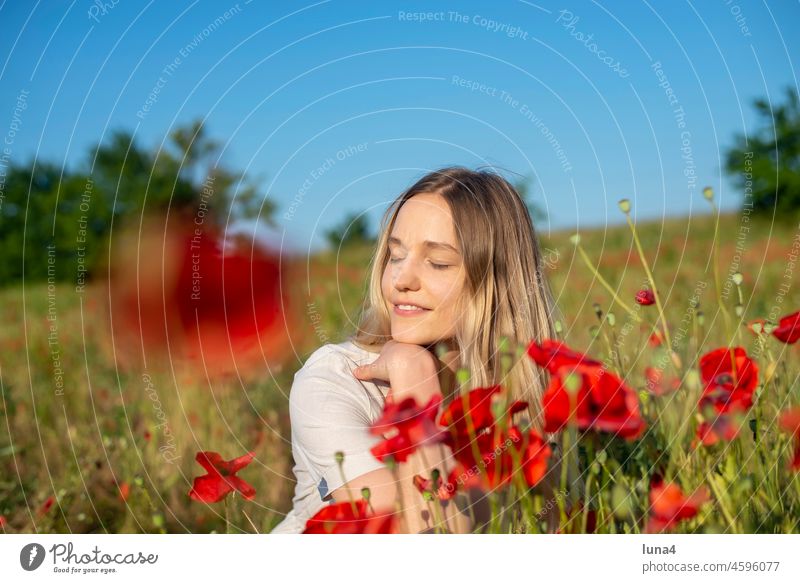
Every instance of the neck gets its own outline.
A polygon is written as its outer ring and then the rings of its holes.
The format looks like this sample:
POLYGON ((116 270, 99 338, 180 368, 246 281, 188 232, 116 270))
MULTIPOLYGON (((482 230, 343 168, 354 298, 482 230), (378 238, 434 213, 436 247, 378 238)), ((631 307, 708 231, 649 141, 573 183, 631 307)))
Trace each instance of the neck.
POLYGON ((427 346, 427 349, 432 352, 450 373, 455 374, 460 365, 460 353, 455 339, 448 339, 427 346), (446 349, 440 357, 437 351, 437 347, 442 344, 446 349))

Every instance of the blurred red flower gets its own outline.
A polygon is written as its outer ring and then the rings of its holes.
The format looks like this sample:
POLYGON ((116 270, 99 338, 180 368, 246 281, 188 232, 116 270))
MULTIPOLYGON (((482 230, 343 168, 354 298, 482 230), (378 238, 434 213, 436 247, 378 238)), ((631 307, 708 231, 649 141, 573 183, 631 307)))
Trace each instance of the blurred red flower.
POLYGON ((777 327, 771 331, 774 337, 785 343, 793 344, 800 339, 800 311, 798 311, 780 319, 777 327))
POLYGON ((712 405, 717 412, 724 413, 733 410, 747 411, 753 404, 752 397, 758 383, 758 369, 756 363, 749 358, 743 348, 736 346, 733 350, 722 348, 711 351, 700 358, 699 364, 702 382, 704 388, 698 405, 701 410, 708 405, 712 405))
POLYGON ((655 396, 661 396, 675 391, 680 388, 680 379, 674 377, 667 382, 664 379, 664 370, 656 367, 645 367, 646 390, 655 396))
POLYGON ((648 289, 642 289, 636 293, 635 300, 638 304, 642 305, 647 306, 651 305, 655 303, 655 296, 653 291, 648 289))
POLYGON ((303 534, 391 534, 396 532, 395 515, 389 511, 384 511, 372 513, 363 498, 353 502, 347 501, 339 503, 330 504, 324 507, 308 520, 303 534))
POLYGON ((682 521, 687 520, 696 516, 701 506, 708 501, 709 495, 705 488, 700 488, 687 497, 678 485, 673 483, 658 483, 651 485, 650 496, 650 517, 646 529, 647 533, 656 533, 671 529, 682 521))
POLYGON ((570 364, 582 364, 590 366, 602 366, 600 362, 590 358, 584 354, 573 350, 563 343, 555 340, 545 339, 540 345, 534 341, 530 343, 527 349, 528 354, 540 367, 545 368, 550 372, 554 373, 563 366, 570 364))
POLYGON ((264 358, 277 361, 286 357, 290 344, 287 330, 293 330, 293 311, 286 289, 291 279, 280 254, 241 235, 228 235, 209 225, 189 229, 172 219, 170 225, 152 218, 137 233, 124 233, 114 241, 117 250, 111 264, 108 293, 115 336, 129 348, 116 357, 125 364, 145 347, 149 360, 183 358, 191 364, 201 363, 206 374, 221 375, 262 363, 264 358))
POLYGON ((246 499, 251 500, 255 497, 256 491, 251 485, 235 474, 245 467, 253 460, 255 453, 251 452, 229 461, 223 460, 219 453, 202 451, 196 454, 196 460, 208 473, 195 478, 188 496, 195 500, 207 503, 213 503, 221 501, 231 492, 236 490, 246 499))
POLYGON ((413 483, 420 493, 431 492, 434 496, 440 500, 450 500, 455 494, 456 488, 444 483, 441 476, 437 476, 435 488, 431 478, 425 478, 420 475, 415 475, 413 478, 413 483))
POLYGON ((444 433, 436 424, 436 419, 442 399, 441 394, 432 396, 425 406, 420 407, 413 397, 407 397, 399 403, 386 403, 382 415, 374 421, 370 428, 370 434, 384 436, 385 440, 372 447, 371 452, 382 463, 388 456, 392 456, 396 462, 403 462, 421 446, 430 445, 441 442, 445 437, 444 433))
POLYGON ((567 383, 576 382, 575 403, 575 420, 579 429, 588 429, 612 433, 629 440, 638 438, 646 427, 640 413, 636 392, 615 375, 601 367, 581 365, 563 367, 552 377, 542 400, 545 420, 544 430, 548 432, 558 431, 568 423, 570 412, 570 397, 567 383), (570 381, 568 377, 572 377, 576 381, 570 381))
POLYGON ((53 496, 49 496, 40 507, 38 511, 39 516, 42 516, 48 513, 54 504, 56 499, 53 496))
POLYGON ((530 430, 524 435, 515 425, 503 432, 496 428, 484 430, 475 440, 480 459, 476 459, 471 442, 457 444, 454 455, 458 463, 449 475, 445 488, 452 492, 461 484, 465 488, 477 487, 486 490, 491 490, 508 485, 514 477, 514 471, 521 471, 526 484, 531 488, 539 483, 546 473, 549 459, 551 455, 551 448, 536 431, 530 430))
POLYGON ((120 497, 123 502, 127 501, 130 493, 130 486, 127 482, 123 482, 123 483, 119 485, 119 493, 120 497))
MULTIPOLYGON (((486 388, 476 388, 455 397, 444 410, 439 420, 440 425, 449 429, 445 441, 452 448, 456 441, 468 441, 471 427, 473 437, 482 431, 495 425, 496 420, 493 409, 494 404, 501 396, 501 385, 496 385, 486 388)), ((527 402, 521 401, 513 401, 509 407, 507 412, 509 416, 527 409, 527 402)))
POLYGON ((746 327, 747 327, 749 331, 757 336, 761 333, 763 333, 766 323, 765 319, 756 319, 747 323, 746 327))
POLYGON ((779 418, 779 424, 782 430, 789 433, 793 436, 795 447, 793 457, 790 463, 790 469, 796 471, 800 471, 800 407, 796 407, 782 412, 779 418))
POLYGON ((704 420, 697 426, 696 435, 691 445, 694 450, 700 442, 705 446, 713 446, 722 441, 729 442, 736 438, 741 430, 742 425, 745 420, 737 411, 730 412, 732 413, 715 415, 711 420, 704 420))

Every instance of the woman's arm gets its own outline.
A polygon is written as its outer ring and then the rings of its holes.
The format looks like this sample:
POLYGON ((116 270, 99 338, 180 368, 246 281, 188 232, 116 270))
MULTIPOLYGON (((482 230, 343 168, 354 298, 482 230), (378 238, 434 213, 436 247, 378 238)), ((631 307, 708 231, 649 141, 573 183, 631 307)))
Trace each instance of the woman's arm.
MULTIPOLYGON (((437 500, 427 502, 413 484, 414 475, 430 478, 433 469, 437 468, 444 479, 455 466, 455 460, 449 447, 443 444, 434 444, 420 447, 393 471, 384 468, 367 473, 351 480, 332 493, 334 500, 340 502, 360 498, 363 486, 370 488, 370 502, 374 508, 391 508, 401 504, 402 510, 398 527, 401 533, 435 532, 443 528, 452 533, 467 533, 471 531, 470 518, 457 509, 454 498, 444 506, 437 500)), ((438 368, 435 356, 420 346, 396 344, 385 349, 372 366, 362 367, 355 374, 362 380, 382 378, 390 383, 390 397, 397 402, 410 396, 415 398, 420 405, 427 403, 432 396, 441 393, 437 373, 438 368)))

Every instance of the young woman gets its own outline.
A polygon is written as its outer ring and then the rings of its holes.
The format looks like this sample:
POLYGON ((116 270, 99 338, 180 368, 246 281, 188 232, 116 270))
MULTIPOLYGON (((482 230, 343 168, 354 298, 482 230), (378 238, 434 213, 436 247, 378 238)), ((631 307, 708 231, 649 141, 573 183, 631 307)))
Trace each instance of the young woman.
MULTIPOLYGON (((514 398, 529 401, 529 418, 536 428, 541 428, 539 405, 546 378, 529 359, 523 359, 502 380, 498 346, 501 336, 520 343, 554 337, 555 304, 544 276, 539 245, 527 208, 514 188, 497 173, 453 167, 429 173, 414 184, 392 204, 385 215, 371 268, 368 297, 356 335, 341 344, 328 344, 315 351, 296 375, 290 394, 291 439, 297 483, 291 511, 272 533, 301 533, 307 520, 326 504, 361 498, 362 488, 368 487, 373 508, 393 508, 397 496, 402 500, 401 532, 430 532, 436 526, 421 495, 413 485, 413 475, 429 476, 435 466, 445 477, 455 464, 446 445, 423 446, 392 472, 369 452, 383 438, 368 434, 369 425, 380 416, 387 398, 397 402, 410 395, 420 404, 456 385, 452 376, 459 367, 469 370, 471 388, 503 383, 515 390, 514 398), (337 452, 345 454, 340 469, 337 452)), ((445 511, 443 526, 450 532, 468 532, 473 528, 466 510, 451 503, 445 511)))

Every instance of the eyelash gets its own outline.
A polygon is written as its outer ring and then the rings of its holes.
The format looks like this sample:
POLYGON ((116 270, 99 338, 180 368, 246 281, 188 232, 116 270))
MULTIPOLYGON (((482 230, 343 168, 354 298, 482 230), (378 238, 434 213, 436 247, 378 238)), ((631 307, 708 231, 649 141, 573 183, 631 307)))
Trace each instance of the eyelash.
MULTIPOLYGON (((452 266, 445 264, 439 264, 431 262, 432 263, 430 263, 433 268, 437 270, 444 270, 452 266)), ((401 260, 401 258, 396 258, 390 257, 389 260, 390 263, 395 263, 401 260)))

